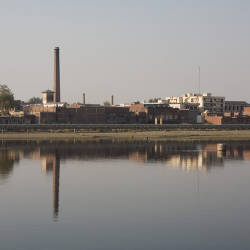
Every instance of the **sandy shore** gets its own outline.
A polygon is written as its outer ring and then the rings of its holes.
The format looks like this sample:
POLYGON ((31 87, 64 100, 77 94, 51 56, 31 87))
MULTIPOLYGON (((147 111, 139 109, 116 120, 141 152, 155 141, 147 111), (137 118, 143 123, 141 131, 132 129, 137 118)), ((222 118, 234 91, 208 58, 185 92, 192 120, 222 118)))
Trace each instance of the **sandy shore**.
POLYGON ((46 132, 42 132, 20 133, 14 132, 0 133, 0 138, 3 140, 70 140, 70 139, 87 141, 90 140, 116 140, 129 141, 133 140, 140 141, 147 141, 151 140, 156 141, 230 141, 234 140, 243 141, 250 141, 250 130, 224 130, 220 131, 214 130, 172 130, 170 131, 147 131, 113 132, 101 133, 95 132, 76 133, 66 132, 52 132, 50 133, 46 132))

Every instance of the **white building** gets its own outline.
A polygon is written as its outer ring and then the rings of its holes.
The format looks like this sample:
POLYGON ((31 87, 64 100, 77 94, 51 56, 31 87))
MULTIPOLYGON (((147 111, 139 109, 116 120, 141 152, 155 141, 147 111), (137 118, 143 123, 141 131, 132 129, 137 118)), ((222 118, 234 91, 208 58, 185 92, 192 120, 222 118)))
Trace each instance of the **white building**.
POLYGON ((219 96, 214 96, 210 93, 197 94, 193 93, 188 93, 178 97, 166 97, 166 100, 168 104, 169 102, 169 106, 176 107, 178 107, 176 105, 177 103, 179 107, 184 107, 186 106, 189 110, 191 106, 194 110, 196 106, 198 106, 198 108, 201 112, 206 111, 210 113, 216 113, 216 114, 220 113, 224 113, 225 109, 225 97, 219 96))

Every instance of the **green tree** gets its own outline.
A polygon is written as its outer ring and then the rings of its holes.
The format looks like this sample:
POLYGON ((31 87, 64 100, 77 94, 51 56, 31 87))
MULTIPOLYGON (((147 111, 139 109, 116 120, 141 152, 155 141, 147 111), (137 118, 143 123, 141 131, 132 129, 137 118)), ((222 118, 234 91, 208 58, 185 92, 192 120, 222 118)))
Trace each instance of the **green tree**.
POLYGON ((31 104, 41 104, 42 102, 42 98, 37 97, 34 97, 30 98, 28 102, 31 104))
POLYGON ((154 99, 149 99, 148 103, 149 102, 150 103, 154 103, 158 102, 158 100, 162 99, 160 98, 152 98, 154 99))
POLYGON ((12 92, 8 87, 7 85, 0 85, 0 110, 3 111, 8 111, 12 108, 14 107, 14 96, 12 92))
POLYGON ((109 101, 105 101, 104 104, 104 106, 111 106, 111 105, 109 101))

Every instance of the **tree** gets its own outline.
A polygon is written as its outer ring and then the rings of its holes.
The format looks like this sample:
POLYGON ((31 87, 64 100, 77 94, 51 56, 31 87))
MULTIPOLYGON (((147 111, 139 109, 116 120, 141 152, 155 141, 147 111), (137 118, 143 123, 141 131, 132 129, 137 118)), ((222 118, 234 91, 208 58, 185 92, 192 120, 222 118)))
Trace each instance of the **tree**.
POLYGON ((12 92, 8 87, 7 85, 0 85, 0 110, 3 111, 8 111, 12 108, 14 107, 14 96, 12 92))
POLYGON ((42 102, 42 98, 37 97, 34 97, 30 98, 28 102, 31 104, 41 104, 42 102))
POLYGON ((111 106, 111 105, 109 101, 105 101, 104 104, 104 106, 111 106))
POLYGON ((152 98, 154 99, 149 99, 149 101, 147 102, 152 103, 157 103, 159 99, 160 100, 162 98, 152 98))

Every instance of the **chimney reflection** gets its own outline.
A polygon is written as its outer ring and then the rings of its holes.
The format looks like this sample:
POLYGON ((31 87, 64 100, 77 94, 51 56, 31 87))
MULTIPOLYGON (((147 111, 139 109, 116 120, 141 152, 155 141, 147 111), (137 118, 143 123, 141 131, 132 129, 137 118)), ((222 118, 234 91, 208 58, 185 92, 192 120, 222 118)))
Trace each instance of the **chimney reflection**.
POLYGON ((59 187, 60 169, 60 159, 56 153, 55 157, 55 161, 53 163, 53 213, 55 218, 59 217, 58 216, 59 206, 59 187))
POLYGON ((59 188, 60 168, 60 158, 58 153, 57 151, 41 157, 42 161, 42 172, 48 174, 50 174, 52 171, 52 177, 53 195, 53 214, 54 218, 57 218, 58 217, 59 207, 59 188))

